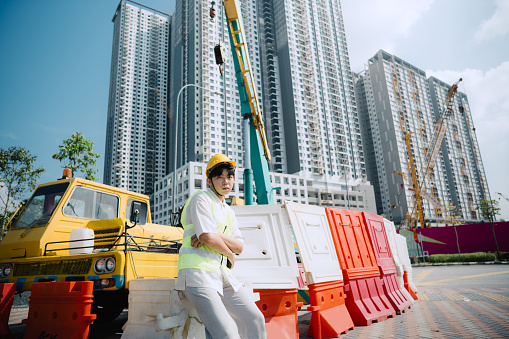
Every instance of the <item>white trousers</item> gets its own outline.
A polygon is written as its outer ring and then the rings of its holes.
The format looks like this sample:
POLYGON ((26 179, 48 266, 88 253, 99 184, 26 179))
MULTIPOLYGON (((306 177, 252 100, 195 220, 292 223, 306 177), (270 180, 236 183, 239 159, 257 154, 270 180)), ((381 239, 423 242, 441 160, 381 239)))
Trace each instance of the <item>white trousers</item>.
POLYGON ((251 295, 246 287, 241 287, 236 293, 227 281, 224 281, 223 296, 220 295, 215 289, 206 287, 186 287, 184 292, 186 296, 193 305, 205 326, 207 338, 218 339, 236 339, 240 338, 259 339, 266 339, 267 337, 265 326, 265 318, 252 299, 251 295))

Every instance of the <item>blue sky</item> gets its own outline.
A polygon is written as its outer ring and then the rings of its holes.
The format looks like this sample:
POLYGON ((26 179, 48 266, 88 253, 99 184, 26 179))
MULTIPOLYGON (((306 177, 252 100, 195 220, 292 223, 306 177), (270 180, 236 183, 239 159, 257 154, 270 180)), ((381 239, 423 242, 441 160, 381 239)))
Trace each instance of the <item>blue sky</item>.
MULTIPOLYGON (((0 56, 0 147, 22 146, 38 156, 37 165, 46 169, 39 182, 52 181, 61 175, 61 164, 50 156, 58 151, 58 145, 78 130, 95 143, 94 150, 104 156, 105 133, 113 28, 112 18, 119 1, 110 0, 71 1, 57 0, 45 1, 3 0, 0 4, 0 42, 2 49, 0 56)), ((509 197, 509 181, 507 175, 509 164, 509 101, 507 91, 509 82, 509 1, 499 0, 362 0, 342 0, 342 5, 352 70, 361 71, 365 62, 381 48, 395 55, 451 84, 461 76, 465 80, 459 88, 469 96, 484 163, 493 198, 499 198, 494 192, 502 192, 509 197)), ((174 0, 139 0, 145 5, 166 12, 174 10, 174 0)), ((509 220, 509 202, 501 201, 504 219, 509 220)), ((103 160, 103 156, 98 161, 99 176, 102 180, 103 160)))

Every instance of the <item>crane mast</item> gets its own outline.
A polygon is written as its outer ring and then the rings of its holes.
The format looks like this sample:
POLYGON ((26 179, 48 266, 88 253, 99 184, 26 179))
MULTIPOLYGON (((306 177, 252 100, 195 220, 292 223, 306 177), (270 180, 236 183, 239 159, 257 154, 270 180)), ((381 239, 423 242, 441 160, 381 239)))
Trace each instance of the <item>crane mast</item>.
MULTIPOLYGON (((420 222, 421 227, 426 227, 424 219, 424 213, 422 203, 422 196, 427 197, 430 195, 423 188, 426 178, 433 169, 437 160, 446 131, 448 123, 448 118, 452 113, 452 106, 453 100, 458 88, 458 83, 463 80, 461 78, 449 88, 444 108, 441 114, 438 118, 434 126, 434 133, 426 153, 426 157, 421 171, 422 175, 422 179, 420 183, 417 177, 416 170, 411 149, 410 138, 411 132, 406 133, 403 138, 407 146, 407 150, 409 157, 409 167, 412 177, 412 188, 409 189, 414 192, 415 202, 412 211, 405 216, 408 228, 413 228, 418 218, 420 222)), ((429 199, 435 206, 437 202, 432 200, 435 198, 431 195, 429 199)))
POLYGON ((245 131, 245 148, 246 156, 244 178, 244 195, 246 204, 249 205, 253 203, 251 184, 254 178, 257 200, 258 204, 273 204, 273 197, 270 179, 268 163, 271 159, 264 127, 262 113, 260 108, 252 69, 248 53, 247 42, 244 32, 240 9, 237 0, 223 0, 224 7, 230 35, 230 42, 236 76, 237 83, 240 95, 241 107, 241 113, 244 117, 245 131))

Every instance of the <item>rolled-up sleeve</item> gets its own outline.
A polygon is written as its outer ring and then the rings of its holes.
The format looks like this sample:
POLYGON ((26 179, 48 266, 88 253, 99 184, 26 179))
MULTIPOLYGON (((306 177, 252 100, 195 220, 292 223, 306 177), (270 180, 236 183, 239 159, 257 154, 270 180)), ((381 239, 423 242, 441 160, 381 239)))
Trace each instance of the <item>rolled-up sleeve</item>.
POLYGON ((190 203, 187 213, 188 213, 190 221, 193 224, 195 232, 199 240, 202 233, 217 233, 217 227, 214 221, 211 208, 210 203, 207 197, 203 194, 197 194, 190 203))

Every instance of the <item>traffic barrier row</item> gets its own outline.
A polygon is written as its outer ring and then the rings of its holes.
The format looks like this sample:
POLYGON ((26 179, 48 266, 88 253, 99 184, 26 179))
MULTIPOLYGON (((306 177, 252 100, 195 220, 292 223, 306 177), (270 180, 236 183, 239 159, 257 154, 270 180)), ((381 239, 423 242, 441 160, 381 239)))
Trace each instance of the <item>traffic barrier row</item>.
POLYGON ((91 306, 93 298, 93 282, 89 281, 81 281, 77 282, 53 282, 33 283, 29 304, 29 311, 27 319, 22 320, 22 323, 27 325, 25 332, 25 338, 63 338, 76 339, 80 338, 84 339, 88 338, 89 328, 90 324, 96 319, 96 315, 91 313, 91 306))
MULTIPOLYGON (((366 325, 384 320, 406 311, 411 307, 412 301, 403 284, 404 270, 398 269, 394 258, 399 256, 398 251, 391 248, 390 237, 396 236, 394 227, 385 227, 385 221, 382 217, 367 213, 305 205, 285 201, 284 206, 234 206, 240 228, 246 240, 245 251, 237 258, 235 274, 243 280, 253 281, 254 285, 261 284, 267 289, 277 289, 283 280, 289 286, 293 282, 299 289, 298 293, 300 302, 310 300, 308 310, 312 311, 308 334, 315 338, 336 337, 354 328, 354 325, 366 325), (297 247, 299 267, 295 268, 287 259, 295 253, 293 247, 297 247), (271 272, 268 276, 263 270, 270 267, 271 272), (293 242, 289 241, 288 233, 293 234, 293 242), (259 281, 261 276, 265 277, 263 282, 259 281), (287 225, 291 226, 291 233, 287 225)), ((291 320, 287 327, 294 328, 295 322, 291 320)), ((269 338, 277 338, 277 334, 272 335, 269 330, 269 338)), ((297 310, 292 308, 294 315, 288 319, 295 318, 297 310)))

